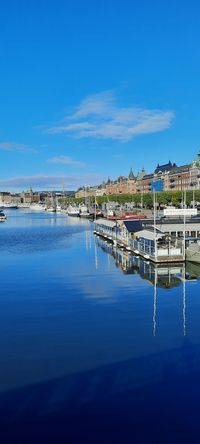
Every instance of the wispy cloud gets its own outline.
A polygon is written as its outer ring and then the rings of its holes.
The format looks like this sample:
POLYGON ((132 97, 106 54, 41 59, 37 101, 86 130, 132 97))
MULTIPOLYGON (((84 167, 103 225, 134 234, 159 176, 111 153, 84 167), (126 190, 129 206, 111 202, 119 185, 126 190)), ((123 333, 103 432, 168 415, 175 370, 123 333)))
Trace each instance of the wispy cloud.
POLYGON ((56 164, 72 166, 78 168, 82 168, 86 166, 83 162, 75 160, 72 157, 68 156, 61 155, 59 156, 53 157, 48 159, 47 162, 52 164, 56 164))
POLYGON ((58 124, 48 129, 48 133, 54 134, 59 133, 67 133, 77 138, 91 137, 95 138, 110 139, 118 140, 126 143, 136 136, 144 134, 159 132, 165 130, 171 126, 174 115, 174 111, 166 111, 155 109, 147 109, 135 106, 120 107, 117 103, 116 97, 112 91, 102 92, 88 97, 80 102, 79 106, 75 109, 73 114, 69 115, 63 120, 62 124, 58 124))
POLYGON ((14 142, 0 142, 0 150, 8 151, 12 152, 14 152, 12 151, 25 153, 30 152, 35 153, 38 151, 28 146, 30 145, 16 143, 14 142))
POLYGON ((94 174, 89 174, 81 175, 77 174, 65 175, 58 175, 60 174, 51 175, 39 174, 41 175, 25 176, 12 177, 10 178, 0 180, 0 189, 23 189, 27 188, 31 186, 36 189, 55 188, 62 189, 63 184, 69 189, 78 189, 76 188, 83 185, 83 184, 88 186, 92 184, 92 185, 96 184, 101 183, 104 178, 102 175, 94 174))

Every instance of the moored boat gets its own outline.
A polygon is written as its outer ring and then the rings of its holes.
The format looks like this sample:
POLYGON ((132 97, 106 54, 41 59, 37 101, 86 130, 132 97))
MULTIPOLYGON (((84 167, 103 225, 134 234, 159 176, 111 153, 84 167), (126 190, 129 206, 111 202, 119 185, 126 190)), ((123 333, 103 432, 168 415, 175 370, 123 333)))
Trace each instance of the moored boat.
POLYGON ((77 217, 79 217, 80 213, 79 208, 75 206, 71 205, 67 208, 67 212, 68 216, 77 217))
POLYGON ((54 207, 48 207, 47 206, 46 211, 52 213, 56 213, 56 208, 54 207))
POLYGON ((192 262, 200 263, 200 242, 198 241, 190 244, 186 250, 185 255, 186 253, 186 260, 192 262))
POLYGON ((85 218, 90 218, 91 216, 91 212, 89 211, 87 206, 83 205, 80 207, 80 217, 85 218))
POLYGON ((3 212, 4 211, 0 210, 0 222, 4 222, 5 221, 7 217, 6 216, 3 212))
POLYGON ((31 211, 43 211, 45 210, 45 206, 43 204, 35 203, 34 205, 34 203, 30 205, 29 208, 31 211))
POLYGON ((17 209, 18 207, 19 206, 11 203, 2 203, 0 206, 0 210, 5 209, 17 209))

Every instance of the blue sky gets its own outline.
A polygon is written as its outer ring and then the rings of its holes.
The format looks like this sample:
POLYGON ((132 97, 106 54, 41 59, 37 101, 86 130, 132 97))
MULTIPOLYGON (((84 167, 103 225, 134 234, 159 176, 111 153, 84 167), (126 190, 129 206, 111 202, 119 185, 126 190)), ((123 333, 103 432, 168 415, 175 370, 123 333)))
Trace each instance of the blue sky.
POLYGON ((135 173, 143 167, 150 173, 158 163, 166 163, 169 159, 178 164, 190 162, 195 156, 200 147, 200 8, 198 1, 192 1, 119 0, 73 0, 7 1, 1 4, 0 19, 0 50, 1 64, 0 79, 0 189, 20 190, 31 186, 35 189, 75 189, 82 185, 99 183, 104 179, 128 174, 131 166, 135 173))

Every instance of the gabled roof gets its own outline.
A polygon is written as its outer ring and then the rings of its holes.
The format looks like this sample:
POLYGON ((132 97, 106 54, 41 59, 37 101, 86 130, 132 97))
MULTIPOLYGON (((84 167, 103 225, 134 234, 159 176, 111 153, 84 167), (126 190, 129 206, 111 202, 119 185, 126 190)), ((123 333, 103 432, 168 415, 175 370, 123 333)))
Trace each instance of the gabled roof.
POLYGON ((174 168, 178 166, 174 163, 172 164, 170 160, 167 164, 160 165, 158 164, 154 172, 156 174, 158 174, 160 172, 164 172, 169 171, 174 168))

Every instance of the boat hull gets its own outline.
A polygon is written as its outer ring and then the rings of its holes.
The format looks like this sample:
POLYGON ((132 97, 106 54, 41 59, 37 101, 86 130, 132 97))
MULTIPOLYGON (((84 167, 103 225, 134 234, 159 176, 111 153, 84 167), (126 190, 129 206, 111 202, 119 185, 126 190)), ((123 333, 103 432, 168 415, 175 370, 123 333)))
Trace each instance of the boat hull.
POLYGON ((93 216, 89 213, 80 213, 80 217, 83 218, 90 218, 93 216))
POLYGON ((200 251, 198 252, 196 252, 186 251, 186 260, 191 262, 200 263, 200 251))
POLYGON ((67 212, 68 216, 73 217, 79 217, 79 213, 72 213, 68 212, 68 214, 67 212))

